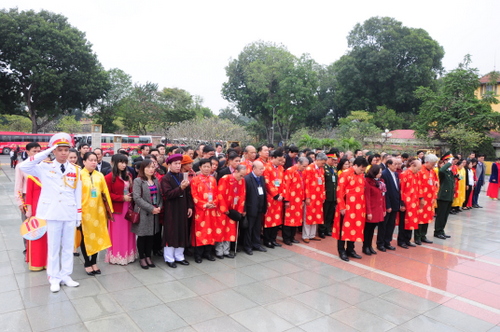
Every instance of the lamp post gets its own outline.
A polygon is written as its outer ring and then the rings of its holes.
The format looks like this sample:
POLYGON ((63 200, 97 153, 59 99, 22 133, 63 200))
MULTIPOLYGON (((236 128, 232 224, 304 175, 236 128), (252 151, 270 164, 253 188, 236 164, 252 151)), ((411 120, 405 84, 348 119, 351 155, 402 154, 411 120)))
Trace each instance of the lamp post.
POLYGON ((385 131, 381 134, 384 139, 383 144, 385 144, 388 139, 392 136, 392 133, 390 133, 389 129, 385 129, 385 131))

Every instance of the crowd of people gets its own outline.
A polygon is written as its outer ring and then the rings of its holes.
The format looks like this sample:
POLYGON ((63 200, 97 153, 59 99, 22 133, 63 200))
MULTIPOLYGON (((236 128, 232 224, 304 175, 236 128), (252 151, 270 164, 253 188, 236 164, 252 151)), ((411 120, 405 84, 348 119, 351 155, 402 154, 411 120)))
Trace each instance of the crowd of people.
MULTIPOLYGON (((142 269, 154 268, 153 255, 162 256, 169 268, 190 264, 185 255, 192 255, 196 263, 234 258, 239 250, 249 255, 284 245, 291 246, 302 241, 306 244, 332 236, 336 239, 339 257, 345 261, 363 258, 355 249, 355 242, 362 242, 362 254, 371 255, 397 249, 392 245, 394 229, 398 225, 397 246, 405 249, 432 242, 428 237, 428 225, 435 219, 433 237, 444 240, 450 237, 445 231, 448 215, 478 207, 478 197, 485 178, 484 155, 471 155, 467 158, 447 153, 440 157, 420 150, 415 157, 404 154, 375 153, 365 150, 348 151, 313 149, 300 150, 295 146, 275 148, 270 144, 257 147, 233 144, 224 151, 222 146, 201 145, 196 149, 189 147, 141 146, 139 156, 133 160, 125 149, 112 156, 111 163, 104 162, 101 148, 90 151, 89 145, 81 144, 78 150, 72 149, 69 135, 60 132, 52 138, 47 150, 41 151, 37 142, 26 145, 27 159, 16 167, 16 197, 23 219, 35 216, 47 221, 47 234, 38 240, 26 241, 26 260, 31 270, 47 269, 52 292, 59 291, 61 283, 73 288, 79 284, 71 279, 73 260, 79 246, 85 262, 84 267, 88 275, 102 274, 96 262, 98 253, 106 250, 105 263, 125 265, 138 260, 142 269)), ((491 186, 487 195, 498 194, 498 186, 491 186)))

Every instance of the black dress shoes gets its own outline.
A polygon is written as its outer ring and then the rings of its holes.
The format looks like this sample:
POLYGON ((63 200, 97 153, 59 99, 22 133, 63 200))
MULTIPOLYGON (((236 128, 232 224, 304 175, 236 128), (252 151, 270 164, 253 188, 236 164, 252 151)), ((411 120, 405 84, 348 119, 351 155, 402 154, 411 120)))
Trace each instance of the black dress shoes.
POLYGON ((244 252, 248 255, 253 255, 253 251, 250 249, 244 249, 244 252))
POLYGON ((281 247, 283 246, 275 241, 273 241, 272 244, 274 247, 281 247))
POLYGON ((177 266, 175 262, 166 262, 167 265, 171 268, 176 268, 177 266))
POLYGON ((414 241, 416 245, 422 245, 422 244, 421 240, 416 240, 414 241))
POLYGON ((371 255, 371 252, 369 248, 367 247, 366 247, 362 249, 362 252, 366 255, 371 255))
POLYGON ((406 245, 409 247, 416 247, 416 245, 408 241, 407 243, 406 241, 406 245))
POLYGON ((234 254, 230 253, 228 254, 224 254, 223 258, 224 257, 232 259, 235 257, 234 254))
POLYGON ((428 238, 423 238, 421 241, 421 242, 431 244, 434 242, 427 239, 428 238))
POLYGON ((332 234, 333 233, 330 232, 326 233, 326 236, 332 236, 332 234))
POLYGON ((378 246, 377 249, 382 252, 386 252, 386 248, 381 246, 378 246))
POLYGON ((450 238, 452 237, 446 234, 443 234, 445 238, 450 238))
POLYGON ((296 244, 301 242, 295 239, 292 239, 291 242, 293 243, 297 243, 296 244))
POLYGON ((345 252, 341 252, 340 254, 339 252, 339 257, 344 261, 348 262, 349 260, 349 259, 346 253, 345 252))
POLYGON ((202 258, 200 257, 195 256, 195 262, 199 264, 200 263, 202 263, 202 258))
POLYGON ((397 245, 401 247, 403 247, 401 248, 408 249, 409 248, 407 244, 405 243, 401 243, 397 245))
POLYGON ((254 250, 262 252, 267 252, 267 249, 260 245, 259 247, 254 248, 254 250))
POLYGON ((386 245, 385 248, 389 250, 396 250, 396 248, 390 245, 386 245))
POLYGON ((444 235, 440 234, 438 235, 434 235, 434 237, 445 240, 446 239, 447 239, 444 235))
POLYGON ((374 247, 369 247, 370 253, 373 254, 377 254, 377 252, 372 248, 374 247))
POLYGON ((223 259, 225 257, 222 255, 215 255, 215 257, 219 259, 223 259))
POLYGON ((202 257, 210 261, 215 261, 215 257, 213 255, 209 254, 205 255, 202 257))
POLYGON ((318 236, 323 239, 325 239, 325 234, 323 233, 319 233, 318 236))
POLYGON ((290 241, 284 241, 284 244, 290 246, 292 246, 292 242, 290 241))
POLYGON ((181 261, 177 261, 174 263, 186 266, 190 264, 189 263, 187 260, 183 260, 181 261))
POLYGON ((348 256, 353 258, 360 259, 363 257, 359 255, 354 251, 349 252, 347 254, 348 256))
POLYGON ((274 245, 270 242, 266 242, 265 244, 264 242, 264 246, 268 247, 266 248, 274 249, 274 245))

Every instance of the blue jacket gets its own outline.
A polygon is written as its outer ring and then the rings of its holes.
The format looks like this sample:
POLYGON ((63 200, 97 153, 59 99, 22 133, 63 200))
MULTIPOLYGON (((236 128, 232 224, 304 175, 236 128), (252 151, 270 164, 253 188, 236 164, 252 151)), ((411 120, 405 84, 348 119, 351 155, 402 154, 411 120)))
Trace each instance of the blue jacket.
POLYGON ((491 170, 491 174, 489 180, 490 183, 498 183, 498 166, 496 162, 492 164, 491 170))

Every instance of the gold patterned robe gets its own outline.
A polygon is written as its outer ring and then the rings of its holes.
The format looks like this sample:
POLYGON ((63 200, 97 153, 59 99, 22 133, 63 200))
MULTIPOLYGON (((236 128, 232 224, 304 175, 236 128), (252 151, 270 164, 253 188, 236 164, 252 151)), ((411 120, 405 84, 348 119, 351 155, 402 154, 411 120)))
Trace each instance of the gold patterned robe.
MULTIPOLYGON (((82 228, 87 255, 90 256, 112 246, 108 231, 106 211, 102 197, 102 192, 106 195, 108 202, 112 202, 109 193, 103 174, 97 171, 93 171, 91 175, 85 167, 81 170, 82 186, 82 228), (92 197, 92 189, 95 189, 95 197, 92 197)), ((114 211, 111 205, 111 211, 114 211)))

